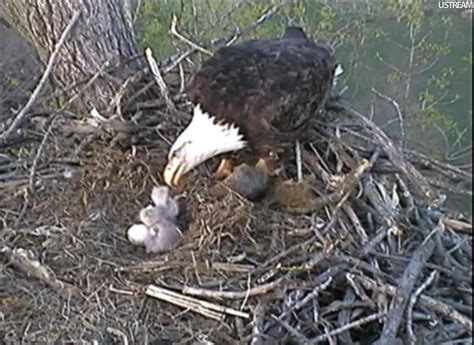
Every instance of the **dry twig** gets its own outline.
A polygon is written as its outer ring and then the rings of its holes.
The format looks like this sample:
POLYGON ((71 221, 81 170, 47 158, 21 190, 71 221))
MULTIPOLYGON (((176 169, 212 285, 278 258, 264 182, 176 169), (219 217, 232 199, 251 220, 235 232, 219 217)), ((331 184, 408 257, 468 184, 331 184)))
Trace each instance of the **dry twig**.
POLYGON ((358 112, 350 108, 338 103, 328 103, 328 108, 347 114, 363 127, 368 129, 381 145, 386 153, 390 158, 394 166, 401 170, 410 181, 412 185, 425 200, 430 201, 434 195, 432 190, 429 186, 429 184, 425 177, 417 170, 405 159, 400 151, 381 129, 379 128, 371 121, 366 117, 358 112))
POLYGON ((407 317, 407 331, 409 338, 411 344, 416 344, 416 337, 413 330, 413 310, 418 298, 423 292, 433 281, 437 275, 437 271, 432 271, 429 276, 412 295, 409 302, 408 306, 407 317))
POLYGON ((270 291, 281 287, 284 283, 284 279, 280 279, 275 281, 265 284, 251 288, 245 291, 217 291, 198 288, 188 287, 183 287, 183 293, 191 295, 206 297, 218 299, 242 299, 264 294, 268 293, 270 291))
POLYGON ((405 139, 405 130, 404 119, 400 106, 397 101, 396 101, 392 98, 378 91, 374 88, 371 88, 371 91, 379 97, 387 101, 392 104, 396 111, 399 121, 400 131, 402 139, 402 145, 403 147, 403 142, 405 139))
POLYGON ((177 16, 173 15, 171 23, 170 32, 179 39, 184 42, 190 46, 194 49, 209 56, 213 55, 211 52, 204 48, 196 44, 180 34, 177 30, 177 16))
POLYGON ((128 345, 129 343, 127 335, 122 331, 118 329, 110 327, 107 327, 107 332, 113 335, 122 339, 123 343, 123 345, 128 345))
POLYGON ((10 262, 21 271, 28 276, 31 276, 43 282, 65 297, 71 297, 69 296, 79 297, 79 290, 74 286, 68 283, 63 282, 55 277, 54 272, 48 267, 42 264, 37 260, 32 258, 32 254, 22 248, 18 248, 12 249, 8 247, 3 247, 0 252, 7 256, 10 262))
MULTIPOLYGON (((472 321, 448 305, 435 299, 422 294, 419 297, 419 301, 422 306, 429 308, 458 323, 464 327, 468 332, 472 333, 472 321)), ((367 277, 358 275, 353 275, 354 279, 358 280, 365 288, 369 289, 374 290, 381 293, 386 293, 390 295, 395 295, 396 291, 396 288, 390 285, 386 284, 378 284, 373 280, 367 277)))
POLYGON ((414 253, 410 262, 405 270, 398 286, 395 294, 392 299, 387 316, 387 321, 384 326, 381 337, 379 339, 376 343, 381 345, 383 344, 392 343, 397 337, 398 330, 402 321, 404 313, 417 278, 421 271, 432 254, 434 249, 434 242, 430 240, 421 245, 414 253))
POLYGON ((342 327, 339 328, 329 332, 327 334, 323 334, 315 338, 310 340, 309 344, 316 344, 321 342, 331 337, 332 336, 337 335, 341 333, 351 329, 377 320, 385 316, 387 314, 383 312, 378 313, 374 314, 362 318, 347 324, 342 327))
POLYGON ((167 105, 171 110, 176 111, 176 108, 170 97, 168 89, 166 85, 155 60, 152 55, 151 48, 147 47, 145 50, 145 56, 149 65, 152 74, 158 86, 159 86, 160 92, 165 101, 167 105))
POLYGON ((63 32, 58 42, 56 43, 55 48, 48 61, 45 71, 42 76, 35 89, 29 99, 27 103, 14 119, 9 128, 0 134, 0 142, 6 140, 18 127, 21 123, 36 100, 39 94, 42 90, 46 83, 53 69, 58 54, 62 46, 65 42, 67 38, 77 22, 79 18, 81 13, 80 11, 76 11, 73 15, 69 23, 63 32))
POLYGON ((217 320, 222 320, 225 314, 227 314, 244 318, 250 318, 249 314, 229 308, 213 303, 194 298, 166 289, 158 287, 153 285, 149 285, 146 290, 147 295, 190 309, 201 314, 217 320))

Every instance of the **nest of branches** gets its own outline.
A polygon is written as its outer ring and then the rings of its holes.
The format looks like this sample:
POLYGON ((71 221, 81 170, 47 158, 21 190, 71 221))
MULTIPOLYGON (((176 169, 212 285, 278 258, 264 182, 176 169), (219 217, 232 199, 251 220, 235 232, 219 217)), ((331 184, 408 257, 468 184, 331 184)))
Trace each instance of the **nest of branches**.
MULTIPOLYGON (((175 250, 159 255, 146 255, 143 249, 132 246, 126 238, 126 228, 136 220, 138 211, 148 200, 152 186, 162 183, 160 175, 165 163, 169 143, 189 117, 189 108, 180 92, 180 82, 186 75, 182 72, 149 83, 146 92, 158 92, 158 101, 141 103, 141 112, 109 119, 97 113, 92 117, 101 126, 90 126, 57 116, 47 120, 47 135, 38 137, 33 122, 23 138, 3 143, 5 151, 0 157, 2 263, 0 267, 1 335, 5 342, 110 342, 167 344, 186 343, 226 344, 407 343, 468 343, 472 333, 472 221, 443 205, 442 190, 465 192, 471 188, 471 173, 399 147, 367 117, 333 99, 327 106, 326 115, 314 120, 314 140, 304 144, 296 158, 292 152, 281 158, 286 179, 296 179, 301 172, 307 188, 300 198, 284 204, 276 192, 252 203, 231 190, 216 195, 214 187, 219 183, 212 176, 211 162, 191 174, 186 185, 176 193, 183 207, 179 222, 185 233, 175 250), (154 116, 139 115, 153 107, 154 116)), ((159 73, 170 72, 180 61, 160 66, 159 73)), ((275 181, 274 191, 285 185, 283 181, 275 181)))

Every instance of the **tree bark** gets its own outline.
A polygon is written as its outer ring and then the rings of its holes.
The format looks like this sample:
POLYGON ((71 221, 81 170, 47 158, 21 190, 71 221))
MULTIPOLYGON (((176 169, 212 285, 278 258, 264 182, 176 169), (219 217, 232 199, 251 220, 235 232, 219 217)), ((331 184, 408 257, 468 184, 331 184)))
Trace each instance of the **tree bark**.
POLYGON ((137 54, 137 46, 132 25, 129 18, 125 0, 1 0, 0 5, 0 14, 10 25, 21 33, 32 45, 36 49, 40 61, 45 65, 55 48, 56 44, 75 11, 80 11, 81 15, 77 24, 69 38, 60 51, 52 74, 54 84, 68 90, 67 95, 72 96, 81 90, 87 80, 98 73, 102 76, 97 78, 94 82, 79 98, 82 106, 89 111, 93 107, 100 109, 106 109, 110 104, 117 91, 127 77, 137 72, 141 66, 141 61, 136 60, 123 67, 117 69, 111 74, 103 73, 124 59, 137 54))

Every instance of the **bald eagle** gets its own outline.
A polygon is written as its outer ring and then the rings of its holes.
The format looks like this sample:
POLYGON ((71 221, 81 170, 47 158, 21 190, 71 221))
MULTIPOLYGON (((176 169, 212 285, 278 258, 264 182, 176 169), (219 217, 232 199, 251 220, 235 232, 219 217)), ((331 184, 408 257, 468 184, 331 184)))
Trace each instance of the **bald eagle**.
POLYGON ((251 40, 219 49, 215 54, 204 62, 191 78, 187 85, 186 92, 194 107, 192 120, 172 145, 168 155, 168 162, 164 172, 165 182, 171 186, 176 186, 182 176, 198 165, 215 156, 249 147, 265 162, 270 160, 271 154, 275 148, 295 141, 302 136, 312 116, 316 115, 323 107, 329 96, 334 80, 340 69, 332 49, 328 45, 315 43, 298 27, 289 27, 281 38, 251 40))

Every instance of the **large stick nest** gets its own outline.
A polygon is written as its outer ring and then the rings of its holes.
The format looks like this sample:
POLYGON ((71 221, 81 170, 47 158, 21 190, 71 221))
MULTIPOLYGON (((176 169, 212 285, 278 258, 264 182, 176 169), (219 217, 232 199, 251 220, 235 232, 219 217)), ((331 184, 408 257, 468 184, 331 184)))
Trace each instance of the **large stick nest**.
MULTIPOLYGON (((0 157, 2 265, 0 269, 1 335, 5 342, 98 341, 102 343, 213 343, 217 344, 330 343, 440 343, 458 340, 468 342, 472 326, 471 221, 444 206, 441 189, 466 191, 471 188, 471 174, 414 152, 402 150, 364 116, 332 100, 325 113, 313 123, 314 140, 303 147, 303 173, 313 196, 300 206, 289 203, 283 208, 270 197, 252 202, 229 190, 216 196, 214 187, 219 184, 212 176, 217 160, 204 165, 189 175, 187 184, 176 192, 184 209, 179 219, 185 235, 175 250, 159 255, 148 255, 127 241, 126 228, 137 220, 137 211, 147 203, 152 186, 160 183, 169 143, 188 120, 189 105, 179 92, 179 77, 170 75, 165 89, 152 85, 163 96, 153 103, 141 103, 142 111, 101 121, 100 131, 67 119, 67 115, 30 123, 23 136, 3 144, 4 152, 0 157), (205 314, 145 295, 154 285, 249 314, 234 317, 225 311, 205 314), (37 127, 48 128, 48 141, 36 133, 37 127), (90 138, 114 138, 110 142, 90 138), (151 115, 145 106, 155 107, 151 115)), ((282 160, 286 178, 296 178, 297 167, 291 150, 282 160)))

